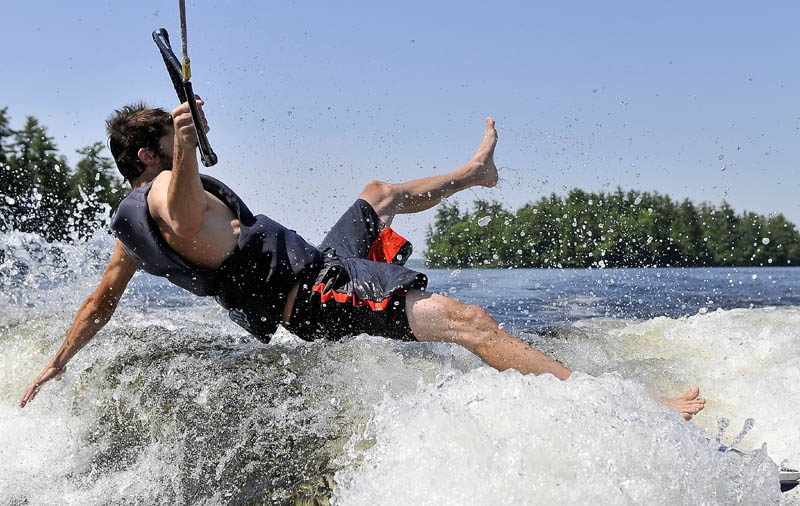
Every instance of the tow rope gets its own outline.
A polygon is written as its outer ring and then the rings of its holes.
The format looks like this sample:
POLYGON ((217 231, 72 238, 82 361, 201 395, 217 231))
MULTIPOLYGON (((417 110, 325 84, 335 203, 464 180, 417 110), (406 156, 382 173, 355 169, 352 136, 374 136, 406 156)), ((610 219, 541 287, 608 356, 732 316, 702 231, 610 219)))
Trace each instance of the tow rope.
POLYGON ((181 103, 188 102, 198 139, 198 147, 200 151, 202 163, 206 168, 215 165, 218 160, 217 155, 213 152, 205 132, 194 92, 190 81, 191 75, 190 60, 188 55, 187 40, 185 0, 179 0, 182 48, 182 61, 179 62, 170 45, 168 31, 162 27, 152 32, 152 37, 158 48, 164 62, 177 95, 181 103))

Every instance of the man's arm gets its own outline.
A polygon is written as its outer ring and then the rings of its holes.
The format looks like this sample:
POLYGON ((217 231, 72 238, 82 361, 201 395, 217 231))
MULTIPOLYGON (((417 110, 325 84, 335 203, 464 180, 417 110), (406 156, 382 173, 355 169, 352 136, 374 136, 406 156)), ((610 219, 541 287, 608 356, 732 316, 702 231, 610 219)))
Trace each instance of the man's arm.
POLYGON ((67 363, 110 319, 127 285, 137 268, 135 262, 126 254, 119 241, 117 240, 109 263, 98 286, 87 298, 81 306, 60 348, 50 362, 37 377, 25 392, 20 402, 20 407, 23 407, 36 396, 42 384, 52 379, 60 379, 67 363))
MULTIPOLYGON (((173 159, 172 172, 165 192, 158 187, 163 183, 162 177, 156 180, 151 195, 155 200, 149 203, 155 218, 163 220, 172 231, 181 238, 192 238, 202 230, 206 207, 206 195, 199 177, 197 158, 196 153, 197 137, 188 103, 183 103, 172 111, 174 132, 173 159)), ((203 100, 196 100, 202 116, 203 100)), ((202 119, 207 131, 208 129, 204 115, 202 119)))

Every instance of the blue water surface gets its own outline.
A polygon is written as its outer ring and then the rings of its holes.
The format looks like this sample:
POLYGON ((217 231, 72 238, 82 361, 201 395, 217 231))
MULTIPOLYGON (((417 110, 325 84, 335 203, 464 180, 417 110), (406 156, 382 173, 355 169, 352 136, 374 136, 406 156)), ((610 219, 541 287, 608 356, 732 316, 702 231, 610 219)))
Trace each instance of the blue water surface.
POLYGON ((538 328, 563 325, 577 320, 594 317, 632 319, 648 319, 659 316, 680 317, 708 310, 793 305, 800 304, 800 269, 789 267, 699 268, 591 269, 428 269, 415 265, 429 275, 429 290, 486 307, 494 317, 508 328, 538 328))

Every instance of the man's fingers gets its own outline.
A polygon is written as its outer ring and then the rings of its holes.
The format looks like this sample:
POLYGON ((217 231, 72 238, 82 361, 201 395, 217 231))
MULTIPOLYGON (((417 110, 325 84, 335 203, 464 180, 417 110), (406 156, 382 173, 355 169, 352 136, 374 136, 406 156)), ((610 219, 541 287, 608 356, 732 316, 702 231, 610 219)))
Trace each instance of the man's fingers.
POLYGON ((172 114, 174 118, 176 118, 182 114, 183 114, 189 111, 188 102, 185 102, 180 104, 180 105, 173 109, 173 113, 172 114))
POLYGON ((191 112, 187 110, 179 113, 177 115, 173 115, 173 121, 174 125, 178 128, 183 127, 181 126, 192 124, 192 119, 191 112))
POLYGON ((181 120, 185 120, 186 117, 191 118, 191 113, 188 102, 184 102, 173 110, 172 114, 175 124, 181 120))
POLYGON ((201 106, 205 103, 199 98, 200 97, 196 95, 198 108, 200 113, 201 121, 203 125, 204 131, 207 133, 210 129, 204 112, 201 106))
POLYGON ((67 367, 56 367, 50 366, 44 369, 25 392, 20 402, 20 407, 24 407, 29 402, 37 395, 42 385, 52 379, 60 380, 67 367))
POLYGON ((31 400, 35 397, 38 392, 38 385, 34 384, 29 387, 26 391, 20 403, 20 407, 23 408, 31 400))
MULTIPOLYGON (((197 143, 197 138, 192 116, 188 102, 184 102, 173 110, 173 124, 176 135, 179 135, 183 141, 195 144, 197 143)), ((202 108, 204 101, 199 96, 195 95, 196 102, 200 113, 200 119, 203 129, 206 133, 211 131, 202 108)))

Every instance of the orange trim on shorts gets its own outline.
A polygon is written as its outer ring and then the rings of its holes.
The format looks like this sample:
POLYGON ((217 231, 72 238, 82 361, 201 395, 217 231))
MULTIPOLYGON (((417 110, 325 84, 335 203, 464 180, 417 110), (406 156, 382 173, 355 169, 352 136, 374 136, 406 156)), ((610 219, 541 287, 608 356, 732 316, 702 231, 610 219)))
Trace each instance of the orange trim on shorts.
MULTIPOLYGON (((336 302, 341 303, 352 302, 353 306, 357 307, 368 306, 374 311, 381 311, 385 310, 392 297, 388 297, 378 302, 365 299, 361 299, 357 298, 352 294, 345 293, 332 290, 325 291, 325 283, 319 283, 311 289, 321 295, 321 302, 326 302, 332 299, 336 302)), ((406 296, 407 292, 403 291, 394 295, 398 296, 406 296)))
POLYGON ((399 251, 405 244, 407 240, 387 226, 380 233, 371 246, 366 258, 368 260, 385 263, 392 263, 399 251))

